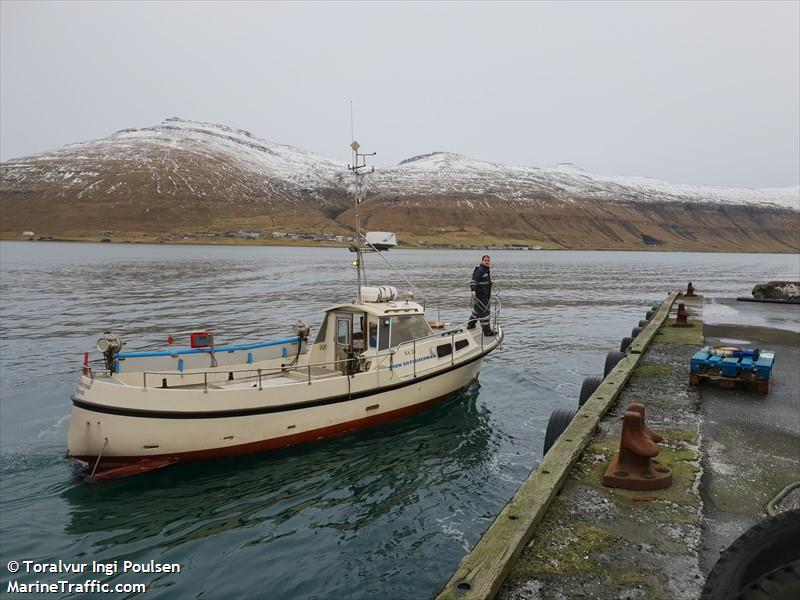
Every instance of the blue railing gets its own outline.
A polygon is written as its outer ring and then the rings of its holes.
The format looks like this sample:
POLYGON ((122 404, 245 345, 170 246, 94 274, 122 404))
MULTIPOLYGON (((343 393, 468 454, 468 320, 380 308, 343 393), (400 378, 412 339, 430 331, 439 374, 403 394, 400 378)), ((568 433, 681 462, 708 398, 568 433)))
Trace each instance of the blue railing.
POLYGON ((114 356, 119 359, 129 358, 152 357, 165 357, 192 354, 230 352, 244 350, 249 350, 266 347, 295 343, 300 341, 300 337, 294 337, 274 341, 232 346, 217 346, 201 348, 193 348, 162 351, 149 351, 120 353, 114 356))

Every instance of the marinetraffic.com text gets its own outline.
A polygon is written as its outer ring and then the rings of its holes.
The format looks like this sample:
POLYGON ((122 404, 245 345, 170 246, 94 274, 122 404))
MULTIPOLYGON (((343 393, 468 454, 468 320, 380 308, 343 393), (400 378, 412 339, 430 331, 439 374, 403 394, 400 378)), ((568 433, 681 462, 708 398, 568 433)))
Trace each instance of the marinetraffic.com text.
POLYGON ((125 574, 142 574, 181 573, 181 565, 177 563, 159 563, 153 560, 148 562, 116 561, 69 562, 60 560, 53 562, 26 560, 11 560, 6 564, 10 579, 2 588, 7 594, 18 593, 98 594, 107 593, 146 593, 147 583, 111 583, 98 578, 108 578, 125 574), (30 575, 36 577, 32 581, 30 575))

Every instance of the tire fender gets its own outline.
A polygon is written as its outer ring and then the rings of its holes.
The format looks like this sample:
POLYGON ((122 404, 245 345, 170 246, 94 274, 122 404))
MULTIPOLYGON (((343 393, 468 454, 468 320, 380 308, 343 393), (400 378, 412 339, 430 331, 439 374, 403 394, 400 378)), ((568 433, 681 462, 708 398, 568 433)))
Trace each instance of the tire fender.
POLYGON ((621 352, 612 351, 608 353, 605 360, 604 371, 604 378, 608 375, 625 355, 621 352))
POLYGON ((598 376, 590 376, 592 377, 587 377, 583 380, 580 392, 578 406, 582 407, 589 398, 597 389, 603 381, 603 378, 598 376))
POLYGON ((558 438, 568 426, 578 411, 573 408, 560 408, 554 410, 551 414, 548 424, 545 437, 543 449, 543 455, 546 455, 558 438))

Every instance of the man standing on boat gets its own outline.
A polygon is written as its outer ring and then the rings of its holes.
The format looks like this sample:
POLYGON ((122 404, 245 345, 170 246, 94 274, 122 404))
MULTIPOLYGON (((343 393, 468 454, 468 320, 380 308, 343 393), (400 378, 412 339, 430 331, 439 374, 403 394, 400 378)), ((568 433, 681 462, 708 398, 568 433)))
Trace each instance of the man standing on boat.
POLYGON ((490 264, 491 260, 489 255, 484 255, 481 260, 481 263, 474 269, 470 283, 472 312, 467 326, 469 330, 476 326, 476 320, 480 319, 484 335, 493 336, 494 334, 490 326, 490 305, 491 287, 490 264))

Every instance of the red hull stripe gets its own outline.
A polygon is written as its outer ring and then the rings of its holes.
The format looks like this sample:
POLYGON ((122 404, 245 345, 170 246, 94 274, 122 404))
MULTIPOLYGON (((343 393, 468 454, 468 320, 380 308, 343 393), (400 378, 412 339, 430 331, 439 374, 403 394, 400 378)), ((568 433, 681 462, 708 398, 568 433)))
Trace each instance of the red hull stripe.
POLYGON ((356 393, 324 398, 316 400, 283 405, 221 411, 155 411, 113 407, 91 403, 72 398, 74 406, 90 411, 100 413, 143 418, 176 419, 195 419, 239 417, 296 410, 345 402, 371 396, 413 385, 451 372, 483 358, 497 346, 495 346, 463 362, 455 364, 441 371, 414 378, 400 383, 376 389, 372 389, 356 393))
POLYGON ((121 479, 170 466, 179 462, 177 458, 162 460, 153 460, 145 459, 138 462, 112 468, 102 470, 87 478, 87 481, 91 483, 98 483, 117 479, 121 479))
MULTIPOLYGON (((457 395, 472 383, 471 382, 458 390, 424 402, 384 413, 314 430, 261 441, 227 447, 179 453, 142 456, 115 456, 101 459, 99 464, 106 468, 110 468, 137 463, 165 460, 174 460, 178 462, 198 462, 245 455, 282 448, 329 438, 339 437, 355 431, 396 421, 420 412, 457 395)), ((97 460, 97 456, 73 456, 92 465, 97 460)))

